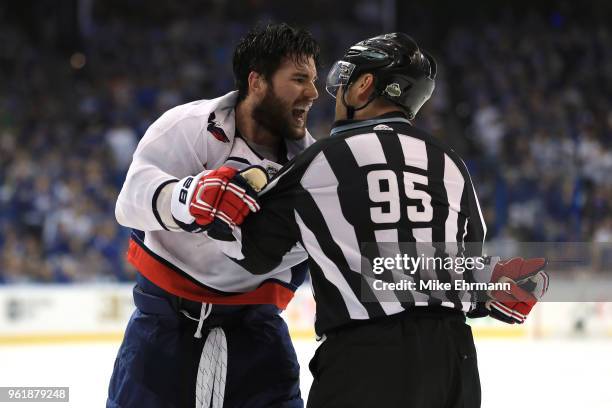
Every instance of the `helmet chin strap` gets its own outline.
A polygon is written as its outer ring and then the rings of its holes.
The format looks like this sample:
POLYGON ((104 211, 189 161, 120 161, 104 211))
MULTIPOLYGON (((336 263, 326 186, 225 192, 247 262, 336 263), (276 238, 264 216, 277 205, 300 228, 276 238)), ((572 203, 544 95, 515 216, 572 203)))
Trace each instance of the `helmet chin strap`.
POLYGON ((366 103, 361 106, 357 108, 354 107, 347 104, 345 97, 349 87, 353 84, 351 82, 346 88, 342 95, 342 102, 347 112, 347 119, 350 120, 354 119, 354 116, 355 112, 361 110, 365 108, 378 96, 376 92, 372 92, 366 103))

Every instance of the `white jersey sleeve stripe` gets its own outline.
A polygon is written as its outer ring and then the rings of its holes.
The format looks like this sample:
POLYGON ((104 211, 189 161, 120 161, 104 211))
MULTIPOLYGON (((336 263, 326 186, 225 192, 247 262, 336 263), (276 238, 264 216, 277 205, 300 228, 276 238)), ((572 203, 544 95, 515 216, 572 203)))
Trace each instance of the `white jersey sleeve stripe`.
POLYGON ((458 222, 458 216, 461 210, 461 199, 463 194, 465 181, 459 169, 452 159, 446 154, 444 156, 444 184, 447 194, 449 209, 448 215, 445 224, 445 242, 457 242, 458 222))
POLYGON ((346 219, 343 214, 338 193, 337 194, 338 181, 328 162, 323 153, 319 153, 312 162, 310 166, 301 179, 301 184, 304 189, 309 192, 325 220, 333 220, 334 240, 340 248, 345 258, 350 269, 356 272, 360 272, 361 268, 361 257, 360 246, 354 228, 346 219), (320 183, 324 180, 324 186, 320 183))
POLYGON ((346 306, 351 319, 369 319, 367 311, 363 305, 359 300, 337 267, 325 254, 321 248, 315 235, 305 224, 297 212, 295 212, 295 218, 301 234, 306 250, 313 259, 320 267, 326 279, 336 287, 341 295, 346 306))

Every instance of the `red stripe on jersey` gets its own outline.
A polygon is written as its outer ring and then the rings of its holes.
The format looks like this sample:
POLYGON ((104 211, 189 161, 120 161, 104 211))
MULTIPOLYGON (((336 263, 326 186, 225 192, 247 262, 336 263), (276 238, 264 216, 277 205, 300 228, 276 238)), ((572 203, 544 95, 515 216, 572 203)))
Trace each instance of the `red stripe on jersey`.
POLYGON ((264 282, 255 290, 248 292, 229 295, 217 293, 197 284, 166 265, 154 257, 131 238, 127 254, 127 260, 139 270, 145 277, 164 290, 172 294, 192 301, 212 304, 229 305, 274 304, 281 309, 285 309, 295 294, 292 290, 275 281, 264 282))

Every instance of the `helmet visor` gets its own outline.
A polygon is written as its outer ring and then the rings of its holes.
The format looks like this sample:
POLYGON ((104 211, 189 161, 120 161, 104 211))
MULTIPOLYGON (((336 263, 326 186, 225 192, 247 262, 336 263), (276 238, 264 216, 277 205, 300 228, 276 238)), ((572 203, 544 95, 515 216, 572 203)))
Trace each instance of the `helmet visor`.
POLYGON ((348 84, 350 78, 356 66, 355 64, 341 60, 336 62, 330 70, 326 82, 326 91, 335 99, 339 88, 343 86, 348 84))

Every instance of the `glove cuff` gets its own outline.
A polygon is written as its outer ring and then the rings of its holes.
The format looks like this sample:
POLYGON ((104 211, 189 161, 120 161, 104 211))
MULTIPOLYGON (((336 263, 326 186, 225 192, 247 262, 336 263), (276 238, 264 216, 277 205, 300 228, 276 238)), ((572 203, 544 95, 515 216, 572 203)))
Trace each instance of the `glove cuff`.
POLYGON ((188 176, 178 181, 174 187, 172 192, 172 196, 170 206, 171 214, 174 221, 181 229, 190 232, 200 232, 204 229, 197 224, 195 218, 190 212, 190 205, 194 194, 198 186, 198 180, 210 172, 211 171, 205 171, 196 176, 188 176))

